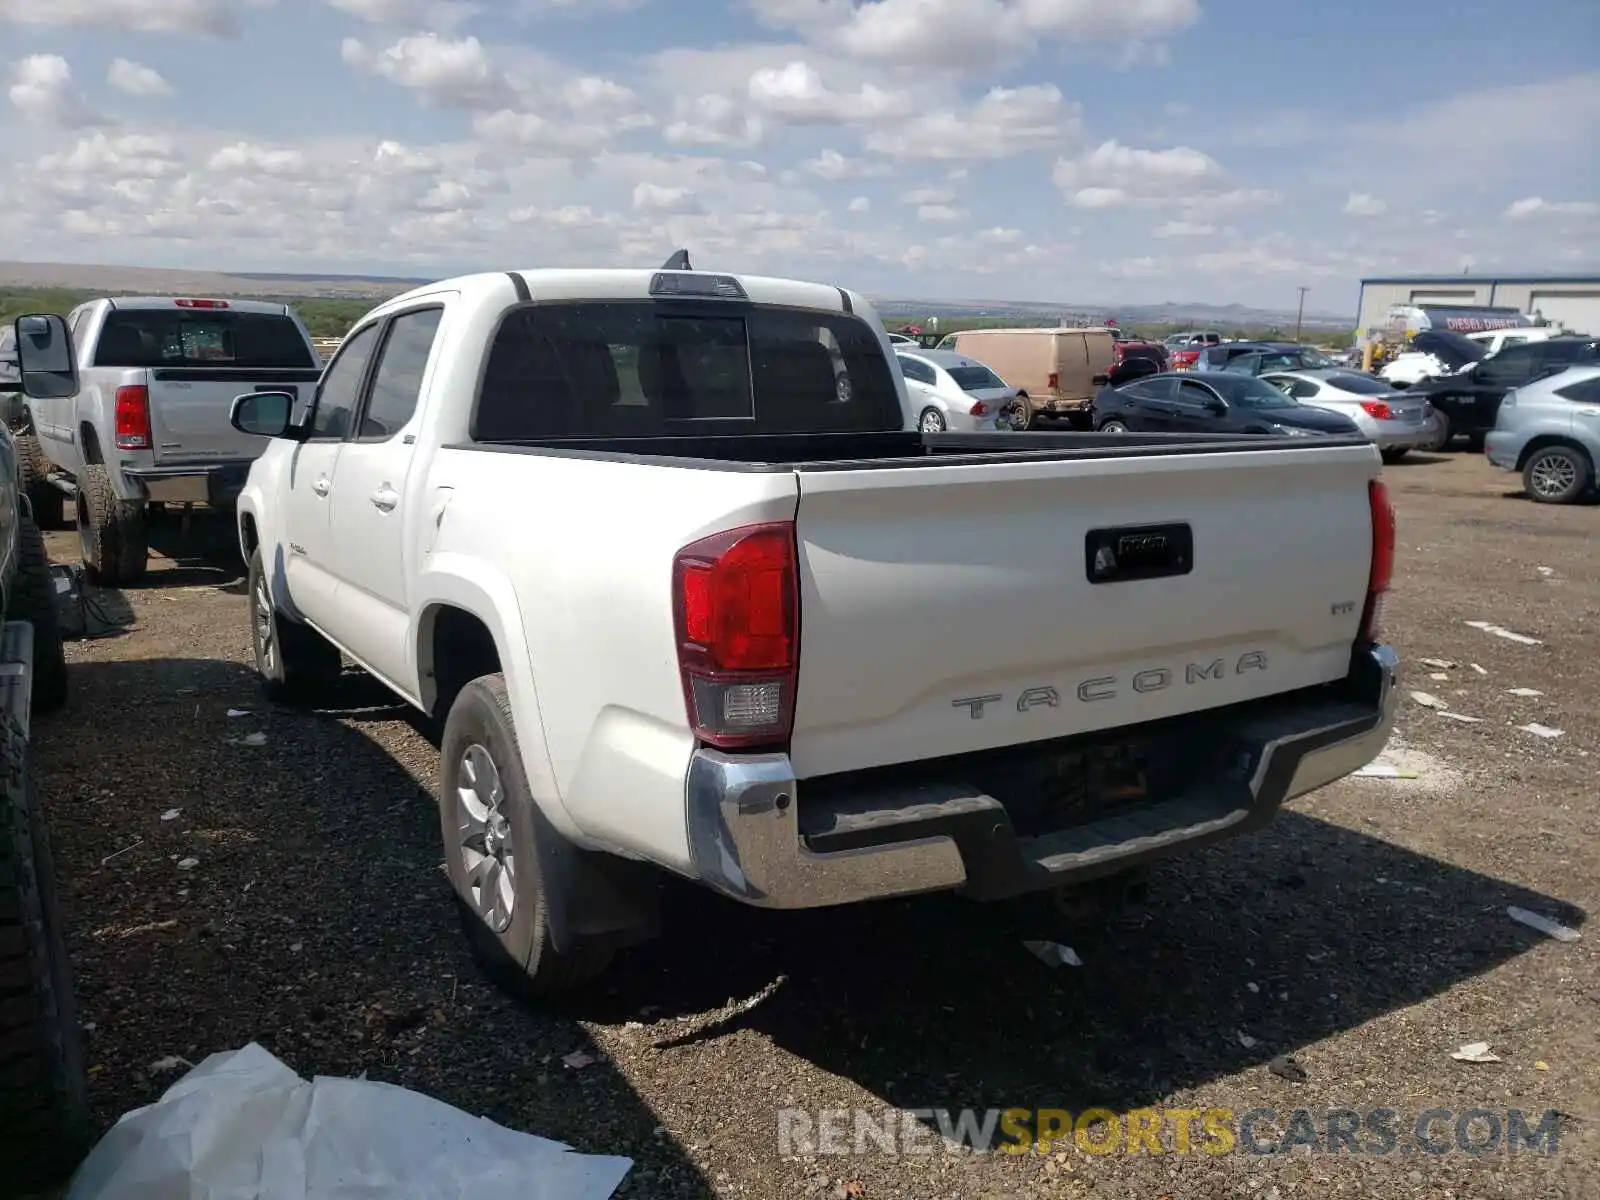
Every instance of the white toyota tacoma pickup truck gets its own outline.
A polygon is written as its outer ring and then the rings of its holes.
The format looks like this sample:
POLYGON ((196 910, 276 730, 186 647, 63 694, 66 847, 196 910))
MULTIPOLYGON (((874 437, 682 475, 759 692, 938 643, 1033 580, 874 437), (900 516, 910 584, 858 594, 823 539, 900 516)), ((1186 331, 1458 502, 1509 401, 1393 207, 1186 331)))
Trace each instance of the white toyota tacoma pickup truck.
POLYGON ((1097 879, 1263 825, 1290 798, 1345 775, 1375 757, 1392 727, 1396 656, 1377 639, 1394 553, 1394 526, 1375 448, 1362 437, 916 433, 892 347, 868 302, 836 286, 691 271, 681 253, 663 270, 519 270, 447 279, 383 303, 352 329, 312 396, 240 395, 232 414, 238 428, 276 439, 254 464, 238 504, 257 667, 270 696, 316 702, 347 656, 442 725, 440 809, 448 873, 479 951, 538 991, 576 982, 603 968, 617 947, 654 933, 661 868, 753 905, 808 908, 947 889, 990 900, 1097 879))

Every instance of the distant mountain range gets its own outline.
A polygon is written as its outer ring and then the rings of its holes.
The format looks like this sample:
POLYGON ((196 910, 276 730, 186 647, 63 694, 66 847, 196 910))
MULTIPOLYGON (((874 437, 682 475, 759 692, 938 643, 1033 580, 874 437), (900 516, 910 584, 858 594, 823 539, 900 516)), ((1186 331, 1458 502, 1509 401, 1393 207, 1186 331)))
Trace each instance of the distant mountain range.
MULTIPOLYGON (((49 263, 0 262, 0 286, 51 287, 124 293, 145 291, 157 294, 200 293, 226 295, 380 300, 429 282, 431 278, 329 273, 218 272, 202 270, 49 263)), ((1123 325, 1187 325, 1197 328, 1288 327, 1294 324, 1295 312, 1228 304, 1168 301, 1160 304, 1115 305, 967 299, 933 300, 891 296, 871 297, 881 314, 892 319, 921 322, 931 318, 999 317, 1036 320, 1049 325, 1064 319, 1095 324, 1110 317, 1123 325)), ((1302 322, 1307 329, 1348 328, 1352 317, 1307 311, 1302 322)))

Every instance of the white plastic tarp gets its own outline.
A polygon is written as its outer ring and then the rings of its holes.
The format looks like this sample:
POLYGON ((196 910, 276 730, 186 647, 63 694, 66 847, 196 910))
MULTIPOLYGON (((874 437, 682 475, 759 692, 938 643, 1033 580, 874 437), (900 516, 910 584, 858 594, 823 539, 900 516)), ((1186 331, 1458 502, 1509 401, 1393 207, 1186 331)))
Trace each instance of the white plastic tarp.
POLYGON ((561 1143, 514 1131, 404 1088, 375 1081, 317 1077, 308 1083, 259 1045, 252 1043, 241 1049, 212 1055, 193 1068, 154 1104, 129 1112, 108 1131, 77 1172, 63 1200, 367 1200, 384 1195, 421 1200, 607 1200, 633 1165, 631 1158, 577 1154, 561 1143))

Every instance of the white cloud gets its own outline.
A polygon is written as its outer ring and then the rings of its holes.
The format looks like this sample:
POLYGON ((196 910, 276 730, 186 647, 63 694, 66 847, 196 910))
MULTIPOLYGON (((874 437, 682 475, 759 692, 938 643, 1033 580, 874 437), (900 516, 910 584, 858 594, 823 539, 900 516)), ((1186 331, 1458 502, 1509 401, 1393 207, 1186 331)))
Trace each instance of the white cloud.
POLYGON ((871 212, 871 202, 869 198, 864 196, 858 196, 851 199, 846 209, 851 213, 856 214, 865 214, 871 212))
POLYGON ((1176 219, 1159 224, 1151 230, 1151 236, 1160 239, 1207 237, 1216 235, 1219 231, 1217 226, 1183 219, 1176 219))
POLYGON ((1065 149, 1076 145, 1080 137, 1080 111, 1078 105, 1064 103, 1060 90, 1053 85, 1029 85, 1013 89, 994 87, 966 112, 949 109, 927 113, 867 133, 864 144, 870 149, 896 159, 960 161, 999 160, 1029 151, 1065 149))
POLYGON ((962 220, 969 215, 966 210, 947 204, 934 203, 920 205, 917 209, 917 215, 920 220, 934 222, 950 222, 962 220))
POLYGON ((73 0, 0 0, 0 21, 36 27, 88 27, 107 33, 112 31, 235 38, 240 34, 239 10, 270 5, 270 0, 73 0))
POLYGON ((759 144, 765 136, 764 124, 741 105, 723 94, 709 93, 676 102, 673 119, 663 129, 663 138, 673 146, 732 147, 747 147, 759 144))
POLYGON ((427 104, 481 111, 510 106, 516 98, 506 76, 494 66, 481 42, 475 37, 452 39, 430 33, 403 37, 380 51, 355 38, 345 38, 340 47, 341 59, 356 70, 379 76, 418 94, 427 104))
POLYGON ((915 205, 934 204, 948 204, 954 199, 955 193, 953 189, 942 187, 919 187, 903 193, 899 198, 902 203, 915 205))
POLYGON ((832 182, 865 178, 890 174, 890 169, 887 165, 849 157, 826 147, 818 156, 805 162, 802 167, 810 173, 832 182))
POLYGON ((684 215, 702 212, 703 208, 692 191, 679 187, 668 187, 646 182, 635 185, 632 198, 634 208, 640 211, 658 214, 684 215))
POLYGON ((479 5, 450 0, 326 0, 331 7, 372 24, 413 29, 450 30, 482 9, 479 5))
POLYGON ((1516 221, 1537 217, 1588 217, 1600 215, 1600 202, 1590 201, 1548 201, 1541 197, 1535 196, 1516 200, 1507 207, 1503 214, 1506 220, 1516 221))
POLYGON ((1383 215, 1389 210, 1386 202, 1368 193, 1351 192, 1342 210, 1347 215, 1358 217, 1375 217, 1383 215))
POLYGON ((749 101, 765 114, 790 123, 865 123, 905 118, 914 109, 911 100, 905 93, 885 90, 867 83, 855 92, 841 92, 830 89, 815 68, 798 59, 778 68, 760 68, 751 75, 747 87, 749 101))
POLYGON ((1001 61, 1018 58, 1048 42, 1070 43, 1143 41, 1186 29, 1200 17, 1199 0, 1126 0, 1112 5, 1096 0, 751 0, 751 7, 769 26, 785 29, 859 59, 886 64, 967 72, 988 69, 1001 61))
POLYGON ((74 85, 71 68, 65 58, 49 54, 36 54, 20 59, 13 65, 8 93, 9 101, 25 118, 42 123, 72 128, 104 123, 104 119, 95 112, 74 85))
POLYGON ((155 70, 120 57, 113 60, 107 72, 107 83, 112 87, 133 96, 142 97, 157 97, 171 95, 173 90, 164 78, 155 70))
POLYGON ((975 236, 978 241, 990 245, 1012 245, 1022 240, 1023 236, 1022 231, 1014 228, 998 227, 994 227, 978 232, 975 236))
POLYGON ((1078 159, 1058 159, 1052 173, 1052 181, 1074 206, 1085 208, 1099 208, 1131 203, 1170 201, 1194 194, 1222 177, 1221 167, 1206 154, 1186 146, 1156 151, 1125 146, 1115 140, 1108 140, 1078 159))

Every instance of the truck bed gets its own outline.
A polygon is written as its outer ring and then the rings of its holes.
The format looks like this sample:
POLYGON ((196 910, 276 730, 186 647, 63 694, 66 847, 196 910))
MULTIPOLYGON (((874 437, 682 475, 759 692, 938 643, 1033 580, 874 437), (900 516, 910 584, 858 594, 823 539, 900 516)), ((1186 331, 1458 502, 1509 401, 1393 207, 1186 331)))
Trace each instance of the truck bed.
POLYGON ((747 435, 688 437, 542 439, 537 441, 452 444, 447 449, 614 461, 645 460, 656 466, 747 471, 827 471, 950 464, 952 458, 979 463, 1112 459, 1364 445, 1368 439, 1358 434, 1321 436, 1308 445, 1307 439, 1246 434, 1115 433, 1063 431, 1018 433, 1009 431, 923 434, 909 430, 878 433, 747 435))

